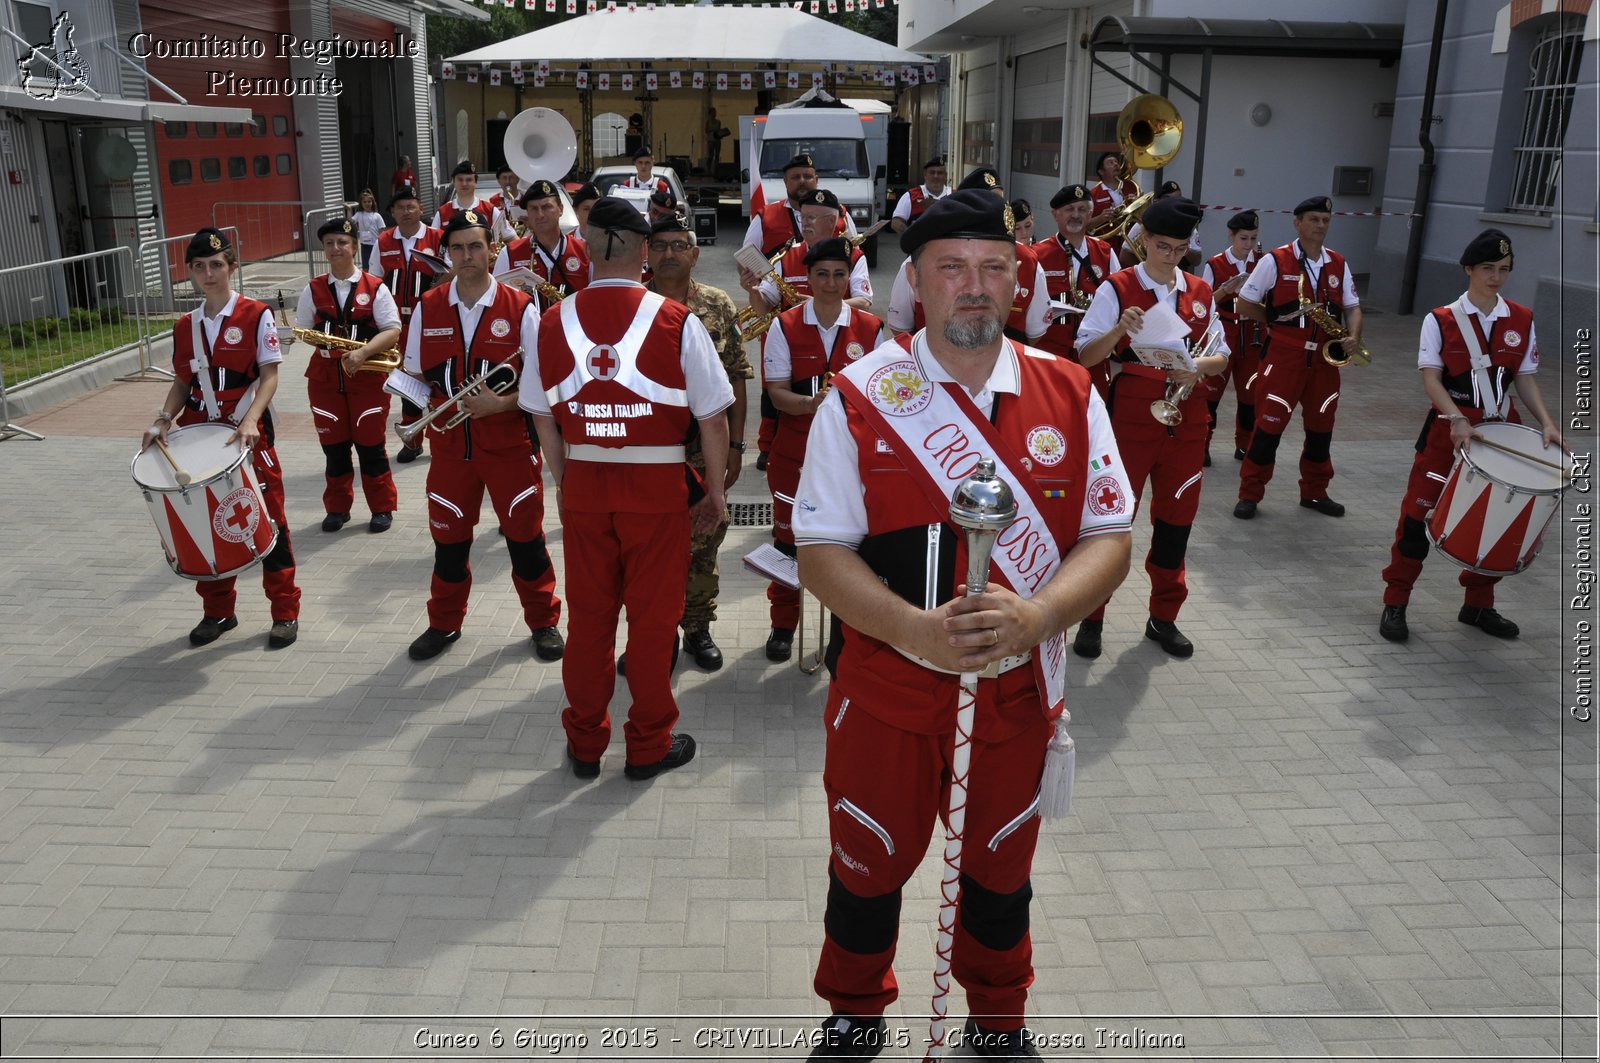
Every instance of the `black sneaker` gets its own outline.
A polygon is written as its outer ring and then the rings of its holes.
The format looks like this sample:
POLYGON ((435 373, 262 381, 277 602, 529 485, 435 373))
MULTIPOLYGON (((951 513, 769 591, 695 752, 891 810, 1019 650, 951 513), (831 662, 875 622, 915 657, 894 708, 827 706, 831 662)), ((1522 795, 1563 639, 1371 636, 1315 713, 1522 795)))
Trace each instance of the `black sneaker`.
POLYGON ((1236 447, 1234 451, 1234 460, 1241 462, 1245 459, 1246 455, 1245 451, 1241 448, 1236 447))
POLYGON ((766 656, 770 661, 779 662, 785 662, 791 658, 794 633, 792 629, 775 628, 771 630, 765 649, 766 656))
POLYGON ((962 1032, 963 1047, 970 1050, 978 1058, 1007 1061, 1043 1058, 1032 1043, 1032 1037, 1025 1027, 1010 1031, 995 1031, 978 1025, 975 1020, 969 1018, 962 1032))
POLYGON ((422 448, 403 445, 396 454, 396 462, 403 464, 408 464, 415 461, 422 454, 422 448))
POLYGON ((224 632, 232 630, 238 626, 237 616, 230 616, 222 618, 206 616, 190 631, 189 640, 192 645, 200 646, 212 643, 224 632))
POLYGON ((698 629, 684 632, 682 638, 683 648, 687 651, 698 667, 706 671, 715 671, 720 669, 724 662, 723 654, 712 637, 708 629, 698 629))
POLYGON ((1458 615, 1458 620, 1463 623, 1477 627, 1492 636, 1504 639, 1514 639, 1519 636, 1520 630, 1517 624, 1503 617, 1494 608, 1477 608, 1463 605, 1458 615))
POLYGON ((272 649, 282 649, 292 644, 297 640, 298 632, 298 620, 288 620, 274 622, 270 630, 268 642, 268 647, 272 649))
POLYGON ((1192 642, 1182 634, 1174 622, 1161 621, 1152 617, 1147 620, 1145 632, 1147 638, 1158 642, 1164 651, 1173 656, 1180 658, 1187 658, 1193 655, 1194 649, 1192 642))
POLYGON ((598 777, 600 773, 600 760, 589 761, 581 760, 576 757, 569 743, 566 748, 566 757, 570 764, 574 775, 581 779, 592 779, 598 777))
POLYGON ((439 655, 450 644, 459 639, 460 630, 451 632, 429 626, 423 633, 416 638, 410 646, 408 652, 411 659, 418 661, 428 660, 439 655))
POLYGON ((1253 519, 1257 514, 1258 503, 1254 501, 1241 499, 1237 503, 1233 511, 1233 515, 1239 519, 1253 519))
POLYGON ((320 528, 325 532, 337 532, 350 521, 351 515, 347 512, 344 513, 327 513, 320 528))
POLYGON ((652 764, 640 765, 625 762, 624 775, 633 780, 647 780, 662 772, 669 771, 682 766, 693 760, 696 752, 696 744, 692 736, 682 733, 675 733, 671 737, 668 753, 660 760, 652 764))
POLYGON ((1386 639, 1393 642, 1406 642, 1410 636, 1406 618, 1406 605, 1386 605, 1382 612, 1378 629, 1381 636, 1386 639))
POLYGON ((1203 460, 1203 467, 1207 468, 1212 467, 1212 458, 1209 449, 1205 449, 1203 460))
POLYGON ((820 1026, 823 1036, 808 1058, 869 1061, 878 1056, 884 1045, 885 1026, 882 1017, 867 1018, 838 1014, 834 1014, 820 1026))
POLYGON ((1081 621, 1072 645, 1073 652, 1080 657, 1088 659, 1095 659, 1101 656, 1103 621, 1088 619, 1081 621))
POLYGON ((756 470, 765 472, 768 466, 768 451, 759 451, 756 463, 756 470))
POLYGON ((549 626, 533 630, 531 637, 532 650, 540 660, 551 662, 561 660, 564 655, 565 642, 557 627, 549 626))
POLYGON ((1345 506, 1325 496, 1321 498, 1311 499, 1302 498, 1299 504, 1303 507, 1313 509, 1320 513, 1332 517, 1342 517, 1345 513, 1345 506))
POLYGON ((373 514, 369 523, 369 533, 382 533, 388 531, 392 525, 392 514, 387 512, 373 514))

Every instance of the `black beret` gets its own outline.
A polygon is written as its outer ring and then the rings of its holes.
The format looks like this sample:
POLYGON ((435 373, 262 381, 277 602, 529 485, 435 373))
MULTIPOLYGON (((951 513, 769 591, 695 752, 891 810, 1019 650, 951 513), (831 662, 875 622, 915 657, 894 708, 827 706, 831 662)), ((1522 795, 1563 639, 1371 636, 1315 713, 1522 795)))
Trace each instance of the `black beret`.
POLYGON ((391 208, 397 203, 404 200, 418 201, 419 197, 413 187, 407 185, 401 187, 394 192, 389 203, 391 208))
POLYGON ((925 171, 929 169, 946 166, 946 162, 944 156, 935 156, 924 163, 923 170, 925 171))
POLYGON ((519 205, 525 207, 531 202, 549 199, 559 199, 559 193, 554 183, 548 180, 535 180, 519 199, 519 205))
POLYGON ((447 243, 454 233, 473 228, 482 229, 487 235, 490 231, 491 218, 473 209, 456 210, 442 230, 442 242, 447 243))
POLYGON ((611 195, 601 198, 591 210, 588 220, 588 226, 608 233, 629 232, 648 237, 651 231, 650 225, 635 207, 623 199, 611 195))
POLYGON ((1011 206, 1015 222, 1019 223, 1033 216, 1033 211, 1029 202, 1025 199, 1020 198, 1011 201, 1011 206))
POLYGON ((800 207, 809 206, 825 207, 837 212, 842 211, 842 206, 836 194, 826 189, 818 188, 806 194, 800 202, 800 207))
POLYGON ((901 233, 900 249, 908 255, 929 241, 945 238, 1015 241, 1015 224, 1009 204, 989 193, 973 189, 957 191, 938 200, 924 211, 915 222, 901 233))
POLYGON ((671 193, 658 190, 649 196, 649 203, 654 206, 661 208, 670 210, 675 208, 676 204, 676 200, 671 193))
POLYGON ((601 194, 596 186, 590 182, 585 182, 569 195, 575 207, 579 204, 601 198, 601 194))
POLYGON ((632 158, 636 160, 642 158, 653 158, 653 153, 647 145, 640 145, 632 154, 632 158))
POLYGON ((1143 213, 1140 223, 1147 234, 1189 240, 1203 216, 1203 209, 1186 198, 1172 197, 1152 202, 1143 213))
POLYGON ((1229 231, 1252 230, 1259 229, 1259 221, 1257 213, 1253 210, 1246 210, 1237 213, 1229 219, 1226 226, 1229 231))
POLYGON ((808 269, 818 261, 840 261, 850 265, 852 248, 846 239, 835 237, 820 242, 809 250, 804 259, 804 264, 808 269))
POLYGON ((452 171, 452 177, 462 175, 476 175, 476 171, 470 160, 462 160, 452 171))
POLYGON ((341 235, 354 239, 356 231, 354 224, 347 218, 329 219, 321 225, 317 232, 317 238, 319 242, 324 238, 330 235, 341 235))
POLYGON ((1088 188, 1081 182, 1064 186, 1050 199, 1050 206, 1052 210, 1057 209, 1075 202, 1089 202, 1092 198, 1088 188))
POLYGON ((993 169, 985 167, 973 171, 966 176, 960 183, 957 190, 998 190, 1002 187, 996 173, 993 169))
POLYGON ((1320 212, 1331 213, 1333 209, 1331 199, 1324 195, 1320 195, 1307 198, 1299 203, 1294 209, 1293 214, 1297 218, 1308 212, 1320 212))
POLYGON ((1487 262, 1495 262, 1512 255, 1512 245, 1509 237, 1501 230, 1490 228, 1480 233, 1466 246, 1459 260, 1461 265, 1468 268, 1487 262))
POLYGON ((1181 185, 1175 181, 1165 181, 1159 188, 1157 194, 1157 198, 1163 197, 1174 194, 1182 195, 1181 185))
POLYGON ((798 168, 815 168, 815 162, 813 156, 808 153, 799 153, 786 162, 783 168, 785 174, 790 170, 798 168))
POLYGON ((692 228, 687 219, 673 214, 659 218, 650 225, 650 235, 654 236, 663 233, 676 233, 691 232, 692 228))
POLYGON ((191 262, 195 259, 220 254, 228 250, 231 246, 225 234, 213 227, 205 227, 195 233, 186 249, 185 262, 191 262))

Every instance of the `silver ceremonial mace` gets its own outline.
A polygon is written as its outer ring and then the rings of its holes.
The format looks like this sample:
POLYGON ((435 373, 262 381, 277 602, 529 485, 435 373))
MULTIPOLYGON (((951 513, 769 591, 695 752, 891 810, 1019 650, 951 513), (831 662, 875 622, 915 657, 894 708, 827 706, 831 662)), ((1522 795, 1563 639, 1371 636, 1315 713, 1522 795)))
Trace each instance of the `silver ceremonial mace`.
MULTIPOLYGON (((937 940, 929 1047, 924 1061, 940 1060, 945 1050, 947 1005, 950 984, 954 924, 957 908, 972 737, 979 671, 961 674, 952 771, 937 940)), ((966 597, 982 593, 987 583, 991 556, 999 535, 1017 519, 1018 509, 1012 488, 996 474, 994 460, 984 457, 972 473, 955 488, 950 505, 950 521, 965 531, 967 550, 966 597)))

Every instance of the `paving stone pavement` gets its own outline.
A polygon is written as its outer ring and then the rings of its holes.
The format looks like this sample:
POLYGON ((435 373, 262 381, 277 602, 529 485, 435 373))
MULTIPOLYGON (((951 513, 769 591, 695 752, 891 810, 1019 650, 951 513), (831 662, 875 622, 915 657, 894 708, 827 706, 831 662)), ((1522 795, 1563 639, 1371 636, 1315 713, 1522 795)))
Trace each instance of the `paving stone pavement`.
MULTIPOLYGON (((253 572, 241 581, 240 629, 197 651, 184 638, 199 612, 192 591, 167 570, 126 465, 161 388, 122 383, 27 420, 49 440, 0 448, 0 623, 0 1056, 436 1059, 558 1053, 567 1058, 786 1058, 807 1050, 775 1047, 822 1016, 810 989, 825 897, 826 819, 821 793, 823 680, 766 661, 764 588, 736 560, 764 538, 761 528, 729 532, 717 635, 729 662, 718 674, 678 671, 683 724, 703 750, 694 765, 643 785, 623 780, 615 748, 599 781, 580 785, 563 766, 559 669, 533 659, 497 539, 479 541, 472 606, 461 642, 432 663, 409 662, 404 648, 422 628, 431 554, 419 499, 426 463, 396 467, 403 501, 390 534, 320 533, 320 461, 294 351, 283 380, 281 446, 304 608, 298 644, 266 651, 267 612, 253 572)), ((1145 525, 1136 534, 1134 571, 1110 608, 1103 659, 1069 664, 1079 775, 1073 819, 1042 836, 1035 868, 1033 1028, 1053 1038, 1055 1058, 1593 1058, 1595 1050, 1595 736, 1565 712, 1563 684, 1579 612, 1566 608, 1581 547, 1566 524, 1531 570, 1501 584, 1500 608, 1524 627, 1520 640, 1501 643, 1457 623, 1455 569, 1433 557, 1411 603, 1412 642, 1394 646, 1376 635, 1382 568, 1424 403, 1412 367, 1417 320, 1373 314, 1367 335, 1379 363, 1348 372, 1335 448, 1343 521, 1298 508, 1290 463, 1251 524, 1231 518, 1237 467, 1220 441, 1190 546, 1190 597, 1181 621, 1199 652, 1177 662, 1142 638, 1145 525)), ((906 889, 894 1025, 915 1041, 924 1034, 937 896, 936 856, 906 889)), ((1541 382, 1551 406, 1571 406, 1575 370, 1550 354, 1541 382)), ((732 246, 706 250, 703 274, 728 285, 732 246)), ((748 468, 733 497, 759 500, 762 484, 748 468)), ((877 269, 881 306, 894 264, 877 269)))

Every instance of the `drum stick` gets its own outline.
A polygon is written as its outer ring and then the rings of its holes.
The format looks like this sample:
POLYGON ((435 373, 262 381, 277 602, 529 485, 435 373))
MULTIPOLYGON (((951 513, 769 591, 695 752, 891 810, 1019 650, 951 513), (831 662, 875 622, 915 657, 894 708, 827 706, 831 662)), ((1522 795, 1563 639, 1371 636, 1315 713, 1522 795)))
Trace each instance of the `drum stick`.
POLYGON ((1481 444, 1527 461, 1559 471, 1564 479, 1571 479, 1571 469, 1564 464, 1549 461, 1505 445, 1497 443, 1483 437, 1475 435, 1471 439, 1472 444, 1481 444))
POLYGON ((174 470, 175 480, 179 486, 188 486, 192 481, 192 477, 184 468, 179 465, 165 443, 158 437, 152 440, 174 470))

